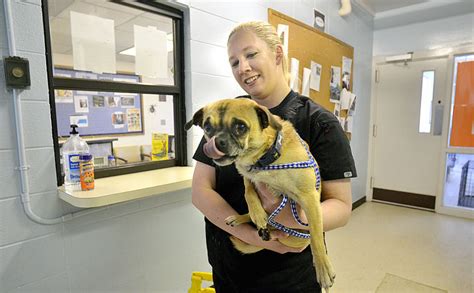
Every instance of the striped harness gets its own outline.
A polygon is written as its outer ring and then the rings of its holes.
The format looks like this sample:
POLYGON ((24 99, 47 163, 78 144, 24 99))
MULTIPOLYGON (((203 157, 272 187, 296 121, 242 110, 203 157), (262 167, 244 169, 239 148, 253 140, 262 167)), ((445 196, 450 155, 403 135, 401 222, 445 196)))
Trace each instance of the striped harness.
MULTIPOLYGON (((272 147, 262 158, 266 157, 269 153, 274 160, 267 165, 263 165, 261 159, 254 165, 250 167, 249 171, 256 170, 262 171, 273 170, 292 169, 313 168, 316 176, 316 189, 319 191, 321 187, 321 178, 318 165, 305 143, 297 133, 298 137, 301 143, 305 148, 309 159, 306 161, 295 162, 275 165, 269 165, 272 163, 280 156, 280 152, 282 136, 280 132, 278 132, 276 140, 272 147)), ((272 212, 268 218, 268 223, 275 228, 288 234, 295 237, 309 239, 311 234, 294 230, 276 222, 274 219, 286 205, 289 199, 293 217, 300 225, 307 226, 309 225, 307 223, 303 223, 298 215, 296 207, 296 202, 288 197, 286 194, 281 194, 282 200, 279 206, 272 212)), ((269 162, 266 158, 265 161, 269 162)))

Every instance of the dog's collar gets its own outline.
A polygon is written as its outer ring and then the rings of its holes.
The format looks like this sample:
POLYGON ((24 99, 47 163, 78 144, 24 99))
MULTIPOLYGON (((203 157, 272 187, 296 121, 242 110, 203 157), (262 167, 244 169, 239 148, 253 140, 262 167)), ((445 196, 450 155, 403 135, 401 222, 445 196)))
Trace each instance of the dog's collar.
POLYGON ((281 131, 278 131, 276 138, 272 146, 271 147, 251 168, 254 167, 264 167, 269 165, 276 161, 280 156, 280 151, 282 144, 282 136, 281 131))

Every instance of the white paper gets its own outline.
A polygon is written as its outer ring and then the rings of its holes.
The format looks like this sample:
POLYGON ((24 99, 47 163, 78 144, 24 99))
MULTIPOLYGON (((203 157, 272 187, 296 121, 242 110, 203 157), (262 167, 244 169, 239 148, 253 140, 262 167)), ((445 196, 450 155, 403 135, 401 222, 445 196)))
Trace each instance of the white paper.
POLYGON ((134 25, 134 44, 136 49, 135 64, 135 72, 138 74, 153 78, 168 78, 168 61, 167 40, 167 36, 166 32, 161 31, 152 26, 145 27, 134 25))
POLYGON ((341 85, 341 68, 336 66, 331 66, 331 75, 330 86, 335 87, 335 86, 340 87, 341 85))
POLYGON ((341 110, 345 110, 349 109, 350 98, 352 93, 344 88, 343 89, 341 92, 340 100, 341 106, 341 110))
POLYGON ((76 124, 79 128, 84 127, 88 127, 88 116, 86 115, 82 115, 80 116, 70 116, 70 125, 76 124))
POLYGON ((345 132, 352 133, 353 125, 353 116, 348 116, 345 120, 344 126, 344 130, 345 132))
POLYGON ((349 107, 348 116, 353 116, 355 115, 356 107, 356 95, 352 93, 350 95, 349 107))
POLYGON ((310 84, 311 70, 307 68, 303 68, 303 80, 302 91, 302 95, 305 96, 309 97, 310 95, 310 84))
POLYGON ((278 36, 280 37, 280 40, 283 46, 284 53, 287 57, 288 55, 288 41, 289 27, 288 25, 278 24, 277 29, 278 36))
POLYGON ((86 96, 74 96, 74 100, 75 110, 76 113, 88 113, 89 111, 89 104, 88 97, 86 96))
POLYGON ((320 83, 322 70, 322 66, 319 64, 313 61, 311 61, 311 71, 310 84, 310 88, 319 92, 320 90, 320 83))
POLYGON ((297 92, 301 92, 299 90, 299 81, 298 77, 299 67, 299 60, 295 58, 291 58, 291 62, 290 79, 290 88, 297 92))
POLYGON ((351 75, 352 59, 344 56, 342 58, 342 87, 347 89, 349 90, 351 89, 350 80, 351 75))
POLYGON ((73 103, 73 92, 72 90, 56 89, 58 90, 54 90, 55 94, 55 102, 58 103, 73 103))
POLYGON ((108 19, 72 11, 70 13, 74 69, 89 71, 100 73, 106 72, 111 73, 116 73, 115 44, 114 20, 108 19))
POLYGON ((341 104, 340 103, 336 103, 334 109, 334 111, 333 112, 336 117, 340 117, 341 108, 341 104))

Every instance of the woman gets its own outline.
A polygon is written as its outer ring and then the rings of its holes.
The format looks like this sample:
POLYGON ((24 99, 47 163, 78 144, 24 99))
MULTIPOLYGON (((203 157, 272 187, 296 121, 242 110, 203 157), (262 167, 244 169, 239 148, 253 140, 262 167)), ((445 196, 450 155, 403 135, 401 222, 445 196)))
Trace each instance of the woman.
MULTIPOLYGON (((237 26, 231 33, 228 40, 228 55, 234 78, 253 100, 269 109, 272 113, 292 122, 300 136, 309 144, 312 153, 318 162, 322 179, 322 202, 324 230, 328 231, 345 225, 350 217, 352 203, 350 178, 357 175, 348 141, 335 116, 307 98, 294 92, 289 88, 287 62, 282 45, 275 30, 270 24, 263 22, 249 22, 237 26)), ((206 157, 202 151, 203 139, 194 156, 197 161, 192 184, 192 194, 193 204, 205 215, 208 258, 213 269, 214 285, 218 293, 269 292, 317 292, 321 290, 317 282, 312 260, 311 249, 307 247, 301 251, 284 245, 276 240, 281 237, 288 237, 282 232, 274 232, 270 241, 262 241, 253 225, 245 224, 234 227, 227 226, 224 221, 228 216, 247 213, 247 208, 244 197, 243 181, 233 165, 225 167, 216 167, 210 158, 206 157), (230 234, 249 244, 266 248, 254 254, 243 255, 234 249, 229 239, 230 234)), ((264 209, 270 214, 279 205, 281 199, 273 197, 263 185, 257 187, 264 209)), ((290 228, 307 229, 295 221, 287 205, 277 217, 276 221, 290 228)), ((304 212, 299 208, 300 217, 305 221, 304 212)))

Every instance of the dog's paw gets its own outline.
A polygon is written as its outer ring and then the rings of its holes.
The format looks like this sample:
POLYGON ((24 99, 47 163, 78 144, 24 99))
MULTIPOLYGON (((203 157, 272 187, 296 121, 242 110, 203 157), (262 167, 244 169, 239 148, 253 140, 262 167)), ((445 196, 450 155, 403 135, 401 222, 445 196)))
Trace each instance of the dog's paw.
POLYGON ((224 220, 226 224, 232 226, 232 227, 237 226, 241 224, 250 222, 251 220, 249 215, 247 214, 243 215, 233 215, 228 217, 224 220))
POLYGON ((270 235, 270 231, 266 228, 261 228, 259 229, 258 230, 258 234, 261 238, 261 239, 265 241, 269 241, 271 237, 270 235))
POLYGON ((236 226, 237 218, 236 216, 230 216, 226 218, 225 221, 226 224, 232 226, 232 227, 236 226))
POLYGON ((322 288, 327 289, 332 287, 333 286, 336 275, 329 260, 328 260, 323 263, 319 264, 316 264, 316 270, 317 278, 318 282, 322 288))

